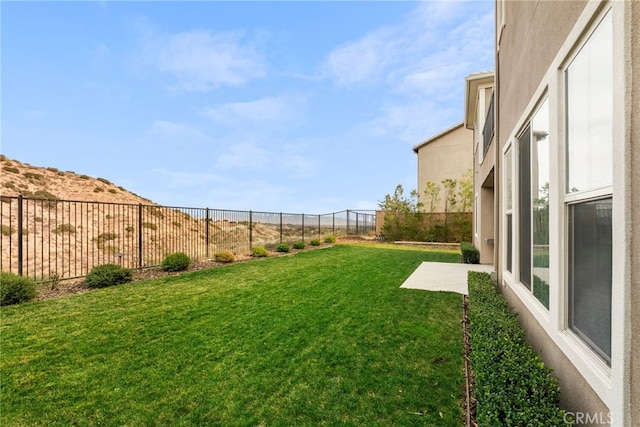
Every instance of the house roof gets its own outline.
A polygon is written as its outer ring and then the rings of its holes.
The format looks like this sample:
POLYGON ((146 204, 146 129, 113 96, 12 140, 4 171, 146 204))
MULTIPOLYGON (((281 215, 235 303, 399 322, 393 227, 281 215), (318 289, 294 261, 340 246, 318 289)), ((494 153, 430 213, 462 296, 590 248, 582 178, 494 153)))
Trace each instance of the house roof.
POLYGON ((413 151, 418 154, 418 150, 423 147, 434 141, 439 139, 444 136, 460 128, 464 125, 464 122, 459 123, 447 129, 428 139, 413 147, 413 151))
POLYGON ((473 129, 474 123, 474 116, 476 111, 477 93, 479 86, 488 84, 493 85, 495 72, 491 71, 485 71, 471 74, 465 78, 466 85, 465 96, 465 113, 464 124, 467 129, 473 129))

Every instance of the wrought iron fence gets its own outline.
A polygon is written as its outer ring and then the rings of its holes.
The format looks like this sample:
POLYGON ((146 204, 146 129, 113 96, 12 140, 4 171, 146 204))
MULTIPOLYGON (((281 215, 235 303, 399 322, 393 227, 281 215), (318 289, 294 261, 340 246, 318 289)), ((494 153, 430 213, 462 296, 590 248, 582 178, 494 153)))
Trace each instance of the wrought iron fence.
POLYGON ((0 270, 30 276, 38 281, 84 277, 94 266, 109 263, 119 264, 127 268, 141 268, 159 265, 167 254, 180 251, 187 253, 192 259, 208 259, 221 250, 231 250, 240 254, 248 254, 253 246, 273 247, 282 242, 290 243, 320 239, 327 235, 343 236, 349 234, 374 234, 376 225, 376 212, 348 210, 321 215, 225 210, 219 209, 41 199, 3 196, 0 205, 1 244, 0 270))

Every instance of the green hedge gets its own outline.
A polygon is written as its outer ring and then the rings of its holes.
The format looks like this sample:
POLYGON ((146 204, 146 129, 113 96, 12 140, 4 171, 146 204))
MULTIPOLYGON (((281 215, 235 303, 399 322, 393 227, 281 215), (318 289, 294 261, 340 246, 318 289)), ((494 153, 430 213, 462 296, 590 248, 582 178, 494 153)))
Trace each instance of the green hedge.
POLYGON ((36 297, 37 293, 35 281, 31 278, 26 276, 19 276, 15 274, 7 272, 0 272, 0 305, 4 306, 5 305, 17 304, 29 301, 36 297))
POLYGON ((469 272, 468 278, 469 294, 469 311, 471 343, 471 358, 475 380, 474 396, 476 401, 476 415, 478 426, 556 426, 565 425, 565 412, 559 408, 559 387, 549 368, 545 366, 540 356, 534 352, 525 340, 525 332, 501 295, 497 291, 488 273, 469 272))
POLYGON ((478 249, 472 244, 468 242, 461 242, 460 245, 462 257, 462 262, 469 264, 479 264, 480 260, 480 254, 478 249))

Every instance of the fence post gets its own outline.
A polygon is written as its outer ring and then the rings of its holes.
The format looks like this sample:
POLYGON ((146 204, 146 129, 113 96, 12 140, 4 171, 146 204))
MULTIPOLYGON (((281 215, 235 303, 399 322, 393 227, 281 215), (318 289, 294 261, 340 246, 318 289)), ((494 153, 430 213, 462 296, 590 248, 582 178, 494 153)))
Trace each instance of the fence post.
POLYGON ((18 231, 17 229, 18 237, 18 275, 21 276, 23 275, 23 195, 19 193, 18 198, 18 204, 17 223, 18 231))
POLYGON ((251 252, 252 248, 253 237, 252 228, 252 210, 250 210, 249 213, 249 249, 251 252))
POLYGON ((350 211, 347 209, 346 213, 347 215, 346 234, 347 235, 349 235, 349 231, 350 217, 350 211))
POLYGON ((303 212, 302 217, 302 240, 304 243, 305 237, 305 215, 303 212))
POLYGON ((359 213, 356 212, 355 214, 356 216, 356 235, 359 235, 359 213))
POLYGON ((206 233, 206 239, 205 237, 206 245, 206 249, 205 254, 207 259, 209 258, 209 254, 210 234, 209 236, 210 230, 210 212, 208 206, 206 209, 206 227, 205 225, 206 233))
POLYGON ((142 232, 143 216, 142 210, 143 206, 140 202, 138 205, 138 269, 142 269, 143 264, 142 260, 143 252, 143 230, 142 232))
POLYGON ((335 213, 336 212, 332 213, 332 235, 335 236, 336 236, 335 227, 335 213))
POLYGON ((318 214, 318 227, 317 236, 318 240, 320 239, 321 235, 321 216, 322 215, 318 214))
POLYGON ((282 212, 280 212, 280 230, 280 243, 282 243, 282 239, 283 235, 282 229, 283 225, 282 220, 282 212))

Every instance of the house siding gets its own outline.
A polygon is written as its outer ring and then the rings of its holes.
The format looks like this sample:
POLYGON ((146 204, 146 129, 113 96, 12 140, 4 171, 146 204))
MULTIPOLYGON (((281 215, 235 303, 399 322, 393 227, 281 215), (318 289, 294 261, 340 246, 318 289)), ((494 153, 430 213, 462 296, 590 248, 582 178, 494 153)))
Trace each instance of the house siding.
POLYGON ((614 426, 640 426, 640 261, 640 135, 640 33, 640 1, 609 2, 593 0, 589 1, 551 2, 545 1, 501 2, 506 20, 496 51, 497 140, 496 148, 496 198, 499 206, 503 203, 503 153, 531 118, 541 100, 547 97, 550 101, 550 121, 552 142, 550 163, 551 175, 550 252, 551 300, 550 309, 545 309, 502 265, 505 259, 504 210, 501 205, 496 214, 496 230, 502 233, 496 241, 496 269, 501 290, 508 302, 519 314, 519 320, 527 330, 527 338, 560 380, 562 407, 570 412, 599 416, 582 425, 603 425, 595 421, 606 421, 612 416, 614 426), (565 223, 568 210, 563 188, 565 168, 564 77, 563 71, 608 8, 612 10, 613 22, 614 83, 613 94, 613 220, 612 351, 610 368, 587 348, 567 327, 567 227, 565 223))
POLYGON ((630 414, 629 425, 640 426, 640 261, 640 166, 640 112, 640 24, 640 2, 636 1, 629 6, 627 23, 631 28, 628 44, 629 52, 629 70, 624 84, 631 91, 628 117, 630 121, 629 131, 630 145, 629 161, 630 205, 631 214, 630 223, 631 234, 629 251, 630 277, 630 311, 631 315, 630 328, 630 367, 629 374, 630 380, 629 401, 630 414))
POLYGON ((417 189, 420 201, 424 204, 423 211, 430 211, 429 203, 424 194, 427 182, 433 182, 440 186, 440 203, 434 208, 434 213, 442 213, 445 209, 445 195, 442 181, 446 179, 460 180, 466 172, 472 168, 472 140, 473 136, 472 132, 461 125, 416 147, 418 166, 418 176, 417 189))

